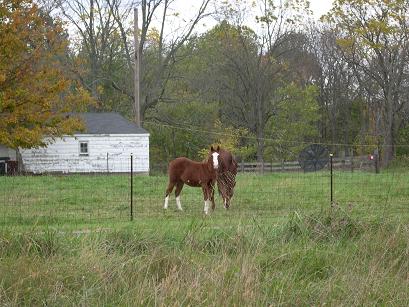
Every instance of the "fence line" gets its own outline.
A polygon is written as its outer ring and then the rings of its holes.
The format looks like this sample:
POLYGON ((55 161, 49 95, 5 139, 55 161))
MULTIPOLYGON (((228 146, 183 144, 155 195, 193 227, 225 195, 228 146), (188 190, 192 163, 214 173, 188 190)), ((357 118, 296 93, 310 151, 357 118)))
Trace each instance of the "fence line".
MULTIPOLYGON (((229 212, 220 211, 216 214, 243 216, 278 217, 283 216, 294 210, 302 210, 311 211, 329 207, 332 202, 357 208, 359 212, 385 215, 390 214, 405 214, 409 205, 409 169, 402 168, 381 171, 378 175, 377 159, 366 156, 355 156, 342 158, 332 157, 332 163, 327 164, 325 168, 315 172, 304 172, 297 161, 287 161, 262 163, 239 162, 239 171, 245 170, 238 175, 232 207, 229 212), (264 177, 254 173, 260 171, 265 173, 264 177)), ((114 156, 107 156, 111 165, 117 165, 124 173, 115 173, 112 168, 106 168, 106 173, 94 173, 69 175, 49 174, 38 176, 0 176, 0 226, 42 224, 64 224, 112 221, 123 221, 162 217, 164 213, 162 208, 167 181, 167 176, 135 176, 139 168, 138 160, 130 156, 126 159, 116 160, 114 156)), ((203 210, 203 200, 201 189, 185 187, 181 195, 185 215, 201 216, 203 210)), ((179 215, 174 202, 167 214, 179 215)), ((222 208, 220 197, 216 196, 218 210, 222 208)))
MULTIPOLYGON (((243 161, 238 163, 238 171, 241 172, 282 172, 303 171, 299 161, 283 161, 261 162, 245 162, 243 161)), ((341 169, 354 171, 355 170, 376 170, 377 166, 377 160, 372 158, 372 160, 370 156, 356 156, 352 157, 338 158, 333 158, 333 169, 341 169)), ((326 167, 329 168, 330 163, 328 163, 326 167)))

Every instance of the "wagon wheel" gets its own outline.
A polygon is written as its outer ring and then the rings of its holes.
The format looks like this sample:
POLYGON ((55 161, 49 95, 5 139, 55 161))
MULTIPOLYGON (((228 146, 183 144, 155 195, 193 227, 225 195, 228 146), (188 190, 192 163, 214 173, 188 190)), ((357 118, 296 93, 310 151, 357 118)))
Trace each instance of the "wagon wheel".
POLYGON ((328 163, 329 157, 329 153, 327 148, 321 145, 317 144, 312 144, 303 149, 299 155, 299 163, 302 169, 306 172, 312 172, 320 170, 324 168, 328 163))

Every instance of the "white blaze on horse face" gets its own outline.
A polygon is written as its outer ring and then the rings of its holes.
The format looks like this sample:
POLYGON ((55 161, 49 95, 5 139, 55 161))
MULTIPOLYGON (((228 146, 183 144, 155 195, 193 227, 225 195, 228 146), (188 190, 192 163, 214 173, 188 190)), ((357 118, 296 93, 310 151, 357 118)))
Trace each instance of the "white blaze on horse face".
POLYGON ((181 204, 180 197, 179 195, 177 198, 176 196, 176 202, 178 210, 183 211, 181 204))
POLYGON ((219 153, 215 152, 211 154, 213 155, 212 156, 214 169, 218 169, 219 163, 218 164, 218 159, 219 153))
POLYGON ((165 198, 164 209, 167 209, 168 207, 169 196, 166 196, 165 198))

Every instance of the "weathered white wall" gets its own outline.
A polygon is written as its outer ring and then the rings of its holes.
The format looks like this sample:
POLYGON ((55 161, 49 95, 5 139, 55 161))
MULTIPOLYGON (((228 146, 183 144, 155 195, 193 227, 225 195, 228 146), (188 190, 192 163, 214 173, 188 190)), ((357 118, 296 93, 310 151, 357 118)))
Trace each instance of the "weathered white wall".
POLYGON ((16 160, 16 153, 14 149, 11 149, 5 146, 0 144, 0 157, 8 157, 12 160, 16 160))
POLYGON ((133 168, 135 172, 141 172, 145 173, 149 172, 149 134, 136 134, 134 135, 77 135, 74 137, 64 137, 56 140, 45 148, 33 149, 24 149, 20 150, 25 171, 36 173, 57 172, 69 173, 100 172, 130 172, 130 157, 132 153, 134 158, 133 168), (80 156, 80 141, 88 142, 89 156, 80 156), (108 154, 108 165, 107 162, 107 152, 108 154))

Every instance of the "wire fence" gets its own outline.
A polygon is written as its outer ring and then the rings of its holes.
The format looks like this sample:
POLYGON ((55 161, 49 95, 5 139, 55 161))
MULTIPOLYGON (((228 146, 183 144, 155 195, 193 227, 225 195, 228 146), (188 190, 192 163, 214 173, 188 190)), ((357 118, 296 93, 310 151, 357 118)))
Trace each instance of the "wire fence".
MULTIPOLYGON (((166 212, 162 209, 168 179, 166 175, 156 171, 152 175, 138 174, 138 161, 134 156, 120 161, 110 161, 122 172, 93 172, 91 167, 88 173, 79 174, 74 172, 61 173, 5 175, 0 177, 0 226, 55 224, 76 224, 101 223, 113 221, 118 222, 167 216, 201 216, 203 212, 203 196, 200 188, 184 187, 181 194, 183 212, 177 212, 174 194, 170 199, 169 208, 166 212)), ((309 212, 322 210, 332 205, 337 205, 366 217, 409 216, 409 168, 401 165, 384 169, 380 168, 378 158, 370 155, 351 157, 328 157, 328 161, 322 168, 307 172, 293 161, 270 162, 262 165, 253 162, 246 165, 244 161, 239 163, 233 199, 230 210, 224 210, 221 197, 216 193, 216 211, 210 216, 234 218, 244 217, 277 218, 284 217, 295 210, 309 212)))

